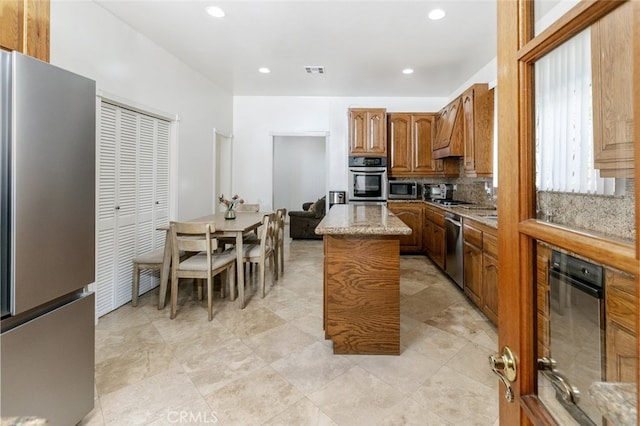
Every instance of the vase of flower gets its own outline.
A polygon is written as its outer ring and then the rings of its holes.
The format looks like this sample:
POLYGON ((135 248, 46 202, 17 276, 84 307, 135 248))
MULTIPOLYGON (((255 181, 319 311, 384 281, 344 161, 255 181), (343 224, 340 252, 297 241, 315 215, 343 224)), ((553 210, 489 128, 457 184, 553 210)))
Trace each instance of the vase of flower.
POLYGON ((234 220, 236 217, 236 213, 234 209, 232 208, 228 208, 225 213, 225 220, 234 220))
POLYGON ((244 200, 242 199, 236 194, 229 200, 225 198, 223 194, 219 196, 219 203, 226 207, 225 216, 225 220, 232 220, 236 218, 235 206, 240 203, 244 203, 244 200))

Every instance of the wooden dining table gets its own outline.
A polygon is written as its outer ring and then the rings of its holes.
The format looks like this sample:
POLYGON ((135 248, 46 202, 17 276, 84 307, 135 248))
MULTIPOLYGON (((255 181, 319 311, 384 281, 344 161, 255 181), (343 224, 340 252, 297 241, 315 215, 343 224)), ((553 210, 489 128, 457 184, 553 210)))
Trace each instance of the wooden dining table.
MULTIPOLYGON (((245 308, 243 253, 243 236, 256 230, 262 223, 264 215, 270 212, 236 212, 236 218, 231 220, 225 218, 225 212, 220 212, 186 221, 187 222, 196 222, 213 223, 215 228, 214 237, 235 237, 236 245, 237 265, 236 269, 237 273, 236 283, 237 283, 240 308, 245 308)), ((168 281, 171 263, 171 237, 168 226, 158 228, 158 230, 167 230, 164 249, 163 262, 160 273, 160 284, 158 309, 163 309, 165 305, 166 294, 168 286, 168 281)))

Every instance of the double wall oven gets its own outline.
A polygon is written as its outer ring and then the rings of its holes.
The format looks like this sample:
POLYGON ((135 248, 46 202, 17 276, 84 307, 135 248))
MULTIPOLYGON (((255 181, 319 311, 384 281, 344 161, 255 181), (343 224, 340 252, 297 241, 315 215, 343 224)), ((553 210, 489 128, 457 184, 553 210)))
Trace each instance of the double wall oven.
POLYGON ((387 157, 359 156, 351 156, 349 159, 349 203, 367 203, 386 204, 388 196, 387 157))

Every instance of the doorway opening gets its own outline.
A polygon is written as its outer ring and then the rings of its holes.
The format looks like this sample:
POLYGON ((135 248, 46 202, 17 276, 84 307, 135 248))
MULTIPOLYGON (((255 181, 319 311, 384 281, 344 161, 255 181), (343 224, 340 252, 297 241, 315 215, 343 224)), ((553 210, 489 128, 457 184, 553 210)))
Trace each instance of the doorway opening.
POLYGON ((313 202, 327 194, 327 145, 328 133, 315 133, 285 134, 273 134, 273 203, 274 209, 283 207, 290 211, 297 211, 302 210, 302 204, 306 202, 313 202))
POLYGON ((227 135, 214 130, 214 145, 213 156, 214 154, 213 165, 215 163, 213 179, 214 194, 212 211, 223 211, 224 207, 218 201, 218 197, 223 194, 229 199, 232 195, 232 169, 233 151, 232 149, 233 135, 227 135))

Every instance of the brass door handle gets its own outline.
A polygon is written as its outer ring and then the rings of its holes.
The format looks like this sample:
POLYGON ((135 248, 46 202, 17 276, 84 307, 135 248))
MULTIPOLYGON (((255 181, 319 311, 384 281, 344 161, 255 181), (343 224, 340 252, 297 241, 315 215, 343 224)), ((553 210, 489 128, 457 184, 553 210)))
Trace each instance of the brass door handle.
POLYGON ((489 360, 490 366, 492 370, 504 384, 506 389, 505 394, 505 399, 509 402, 514 402, 514 397, 512 388, 510 382, 515 381, 517 375, 516 372, 516 360, 511 349, 507 346, 503 347, 502 356, 494 355, 490 355, 489 360))

